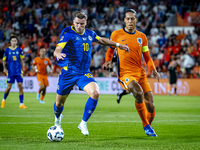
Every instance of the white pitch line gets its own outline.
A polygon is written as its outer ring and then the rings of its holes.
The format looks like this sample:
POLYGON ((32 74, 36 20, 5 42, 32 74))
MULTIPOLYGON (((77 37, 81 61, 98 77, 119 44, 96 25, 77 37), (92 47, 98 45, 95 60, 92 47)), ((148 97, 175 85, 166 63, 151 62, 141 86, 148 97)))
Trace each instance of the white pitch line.
MULTIPOLYGON (((48 124, 52 124, 55 122, 0 122, 0 124, 46 124, 44 123, 48 124)), ((123 123, 127 122, 134 123, 138 123, 142 121, 92 121, 88 123, 123 123)), ((200 120, 159 120, 154 122, 195 122, 195 121, 199 122, 200 120)), ((79 123, 81 122, 62 122, 62 124, 68 124, 79 123)))

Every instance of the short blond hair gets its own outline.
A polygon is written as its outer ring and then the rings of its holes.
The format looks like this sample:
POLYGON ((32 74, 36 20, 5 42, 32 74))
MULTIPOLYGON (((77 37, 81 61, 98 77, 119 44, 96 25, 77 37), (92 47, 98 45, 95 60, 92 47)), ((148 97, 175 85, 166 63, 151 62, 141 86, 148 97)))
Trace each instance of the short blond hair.
POLYGON ((74 14, 74 18, 76 18, 76 17, 80 19, 84 19, 84 17, 87 21, 87 16, 84 12, 80 11, 78 11, 74 14))

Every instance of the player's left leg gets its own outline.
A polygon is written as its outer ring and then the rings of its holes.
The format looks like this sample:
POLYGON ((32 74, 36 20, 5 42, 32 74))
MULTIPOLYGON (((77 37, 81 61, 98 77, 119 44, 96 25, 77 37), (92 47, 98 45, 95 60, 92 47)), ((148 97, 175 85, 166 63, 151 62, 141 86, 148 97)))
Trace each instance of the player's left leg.
POLYGON ((54 106, 55 120, 55 125, 57 126, 61 126, 61 121, 63 116, 61 115, 63 114, 61 114, 64 108, 64 104, 69 94, 63 95, 61 95, 57 94, 56 99, 56 103, 55 101, 54 106))
POLYGON ((42 88, 41 92, 42 91, 40 99, 40 103, 44 104, 45 102, 43 100, 46 93, 46 87, 50 84, 48 82, 47 75, 43 76, 43 84, 41 86, 41 90, 42 88))
POLYGON ((28 108, 24 105, 23 100, 24 100, 23 89, 22 82, 18 82, 19 94, 20 105, 19 108, 27 109, 25 108, 28 108))
POLYGON ((153 95, 151 91, 147 92, 144 94, 146 109, 147 107, 147 121, 148 119, 150 126, 155 116, 155 108, 153 99, 153 95))
POLYGON ((42 91, 42 93, 40 99, 40 103, 45 104, 45 102, 43 100, 46 93, 46 87, 45 85, 42 91))
POLYGON ((82 120, 78 127, 81 130, 82 134, 87 135, 85 136, 89 135, 89 132, 87 128, 87 123, 88 119, 89 119, 96 108, 98 102, 99 94, 99 88, 96 82, 91 82, 86 85, 85 84, 84 90, 89 96, 89 97, 86 103, 84 112, 82 120))

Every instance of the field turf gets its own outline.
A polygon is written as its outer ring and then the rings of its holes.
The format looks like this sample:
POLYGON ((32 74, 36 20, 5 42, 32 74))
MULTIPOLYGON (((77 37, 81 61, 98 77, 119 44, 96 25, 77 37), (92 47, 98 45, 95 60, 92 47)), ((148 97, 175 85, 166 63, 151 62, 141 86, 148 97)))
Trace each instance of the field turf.
MULTIPOLYGON (((47 93, 45 99, 44 97, 45 104, 40 104, 36 98, 36 93, 24 93, 25 103, 28 107, 28 109, 19 109, 19 104, 18 93, 11 92, 7 99, 5 108, 0 108, 0 149, 5 150, 13 150, 17 149, 22 150, 38 150, 42 149, 47 150, 61 149, 72 150, 121 150, 161 150, 165 149, 174 150, 195 150, 200 149, 200 97, 188 96, 154 96, 154 98, 156 109, 156 116, 152 125, 158 136, 159 137, 148 137, 143 130, 141 121, 134 105, 134 99, 132 95, 124 96, 120 104, 116 104, 116 95, 100 95, 100 99, 96 109, 92 116, 88 122, 89 136, 85 138, 80 132, 77 127, 82 118, 85 104, 88 97, 86 94, 71 94, 66 101, 63 113, 62 127, 65 133, 63 141, 56 143, 49 141, 46 134, 49 127, 54 126, 54 116, 53 105, 56 95, 55 93, 47 93)), ((3 97, 3 92, 0 92, 0 97, 3 97)))

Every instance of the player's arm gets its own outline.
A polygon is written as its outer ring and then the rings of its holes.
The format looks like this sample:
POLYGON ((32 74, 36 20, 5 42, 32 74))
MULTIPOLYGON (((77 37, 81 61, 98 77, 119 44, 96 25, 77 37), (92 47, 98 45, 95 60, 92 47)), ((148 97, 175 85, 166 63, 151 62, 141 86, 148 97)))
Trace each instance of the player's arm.
POLYGON ((106 70, 108 67, 109 66, 113 63, 111 62, 113 57, 113 55, 115 48, 111 47, 109 47, 106 53, 105 60, 105 62, 102 67, 104 68, 102 69, 106 70))
POLYGON ((7 66, 6 68, 7 64, 7 60, 6 62, 3 58, 3 69, 4 67, 3 72, 7 74, 8 70, 7 72, 7 66))
POLYGON ((21 72, 23 75, 23 58, 21 58, 20 60, 21 66, 21 70, 22 68, 21 72))
POLYGON ((7 58, 7 48, 4 53, 3 60, 3 69, 4 67, 3 72, 7 74, 8 73, 7 66, 7 60, 6 62, 7 58))
POLYGON ((119 47, 119 48, 128 52, 129 52, 129 47, 126 45, 122 45, 124 44, 117 43, 106 38, 101 37, 100 39, 99 37, 99 41, 98 39, 97 43, 107 46, 114 46, 119 47))
POLYGON ((54 56, 58 59, 56 60, 61 60, 59 59, 64 60, 64 57, 66 57, 66 54, 62 53, 61 53, 63 48, 61 46, 57 45, 55 51, 54 52, 54 56))
POLYGON ((160 76, 156 69, 153 61, 150 56, 148 49, 147 51, 143 52, 143 56, 147 65, 150 69, 152 72, 155 78, 156 77, 158 81, 159 83, 160 81, 160 76))

